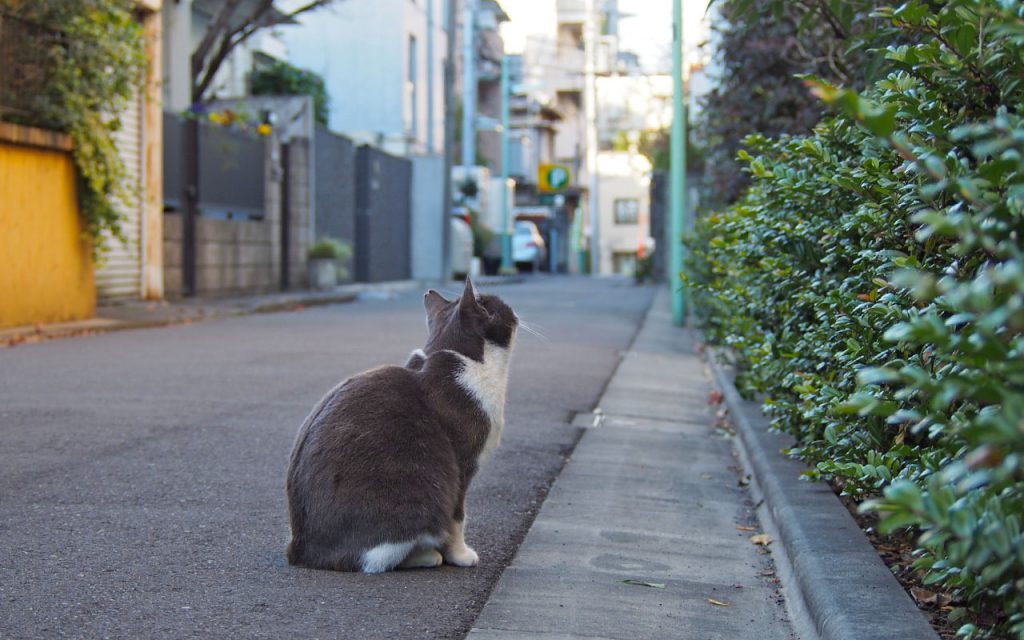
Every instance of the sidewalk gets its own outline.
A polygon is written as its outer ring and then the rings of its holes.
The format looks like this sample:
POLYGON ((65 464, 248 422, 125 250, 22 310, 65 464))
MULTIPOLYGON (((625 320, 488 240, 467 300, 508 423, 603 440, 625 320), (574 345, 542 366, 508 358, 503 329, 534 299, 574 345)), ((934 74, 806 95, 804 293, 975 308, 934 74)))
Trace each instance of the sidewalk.
POLYGON ((580 418, 579 425, 589 427, 550 493, 512 564, 506 569, 469 636, 471 640, 506 638, 672 639, 771 640, 796 637, 789 622, 768 548, 752 543, 751 537, 762 532, 733 449, 731 434, 714 426, 718 407, 707 404, 712 387, 705 365, 694 351, 694 334, 671 326, 668 292, 661 292, 600 402, 600 413, 580 418))
MULTIPOLYGON (((108 331, 182 324, 256 313, 265 313, 297 309, 305 307, 350 302, 362 298, 377 298, 427 288, 427 284, 416 279, 378 283, 355 283, 341 286, 329 291, 315 291, 307 290, 218 298, 189 298, 173 301, 135 301, 98 307, 94 318, 77 321, 40 325, 30 325, 0 329, 0 346, 46 339, 108 331)), ((480 286, 491 286, 523 281, 521 277, 490 277, 479 279, 480 286)), ((462 283, 451 283, 451 287, 458 288, 462 283)))

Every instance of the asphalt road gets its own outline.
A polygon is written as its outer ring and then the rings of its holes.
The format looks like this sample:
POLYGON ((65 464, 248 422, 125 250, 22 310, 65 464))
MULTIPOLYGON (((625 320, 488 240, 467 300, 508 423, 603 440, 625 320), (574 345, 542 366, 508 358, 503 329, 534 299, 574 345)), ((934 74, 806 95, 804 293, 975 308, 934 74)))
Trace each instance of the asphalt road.
POLYGON ((467 540, 482 556, 479 568, 406 571, 373 576, 297 569, 287 565, 282 552, 288 537, 284 487, 287 459, 296 429, 315 402, 340 379, 378 364, 399 363, 426 338, 420 293, 289 313, 251 316, 168 328, 128 331, 21 346, 0 351, 0 638, 213 638, 461 638, 468 631, 504 566, 508 564, 579 433, 568 425, 575 413, 591 410, 636 331, 654 291, 625 281, 542 277, 493 289, 546 338, 521 333, 513 356, 506 427, 502 446, 474 483, 469 497, 467 540))

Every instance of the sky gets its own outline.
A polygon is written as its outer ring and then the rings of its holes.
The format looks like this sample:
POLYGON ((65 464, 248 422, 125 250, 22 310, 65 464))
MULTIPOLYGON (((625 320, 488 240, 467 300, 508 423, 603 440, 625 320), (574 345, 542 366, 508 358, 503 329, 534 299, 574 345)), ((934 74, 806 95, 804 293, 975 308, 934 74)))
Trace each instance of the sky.
MULTIPOLYGON (((619 0, 619 9, 622 14, 629 15, 620 22, 620 50, 636 52, 640 57, 642 67, 648 72, 671 72, 672 0, 619 0)), ((556 0, 501 0, 501 4, 511 18, 511 23, 503 27, 503 35, 512 52, 521 50, 525 36, 533 31, 539 23, 551 19, 556 0)), ((697 61, 697 45, 706 38, 706 26, 703 20, 707 0, 682 0, 684 16, 684 37, 688 60, 697 61)))

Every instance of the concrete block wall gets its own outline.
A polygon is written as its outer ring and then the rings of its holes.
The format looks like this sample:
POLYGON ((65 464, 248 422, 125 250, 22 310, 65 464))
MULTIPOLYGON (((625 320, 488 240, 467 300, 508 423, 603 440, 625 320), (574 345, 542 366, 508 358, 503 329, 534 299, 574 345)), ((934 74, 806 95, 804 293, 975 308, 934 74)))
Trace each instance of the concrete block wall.
MULTIPOLYGON (((196 256, 196 278, 197 296, 215 296, 272 291, 277 288, 276 273, 272 257, 272 226, 265 221, 220 220, 199 217, 196 222, 197 249, 196 256)), ((181 265, 182 247, 182 215, 165 216, 164 252, 165 258, 165 291, 169 298, 181 297, 182 269, 181 265)))
POLYGON ((288 165, 284 174, 290 182, 288 186, 290 231, 289 238, 289 278, 288 287, 292 289, 308 287, 307 258, 306 254, 313 236, 312 221, 312 206, 313 182, 310 141, 306 139, 295 139, 289 142, 288 165))
MULTIPOLYGON (((274 158, 281 158, 276 142, 269 144, 264 174, 266 184, 263 219, 249 220, 199 217, 196 221, 196 295, 212 297, 275 291, 281 289, 281 177, 286 174, 289 178, 290 224, 289 287, 297 289, 307 286, 306 253, 312 237, 311 178, 310 145, 308 140, 296 140, 291 143, 288 169, 285 173, 275 165, 274 158)), ((165 296, 178 299, 182 294, 182 215, 165 215, 164 226, 164 264, 165 296)))

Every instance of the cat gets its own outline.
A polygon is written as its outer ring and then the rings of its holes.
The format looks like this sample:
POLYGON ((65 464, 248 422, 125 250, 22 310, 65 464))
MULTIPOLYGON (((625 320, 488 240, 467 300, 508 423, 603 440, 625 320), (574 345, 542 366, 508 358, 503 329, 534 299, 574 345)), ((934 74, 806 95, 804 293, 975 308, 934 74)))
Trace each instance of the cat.
POLYGON ((428 338, 424 348, 413 351, 404 367, 384 366, 350 377, 325 395, 299 428, 286 476, 291 539, 286 551, 289 563, 310 568, 377 573, 399 568, 435 567, 445 563, 462 567, 477 566, 478 554, 465 543, 465 498, 470 483, 481 464, 498 446, 504 424, 504 408, 511 351, 518 327, 518 317, 498 296, 477 294, 469 277, 460 298, 450 302, 433 289, 424 294, 428 338))

